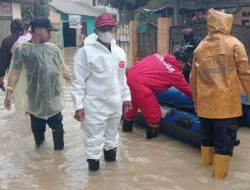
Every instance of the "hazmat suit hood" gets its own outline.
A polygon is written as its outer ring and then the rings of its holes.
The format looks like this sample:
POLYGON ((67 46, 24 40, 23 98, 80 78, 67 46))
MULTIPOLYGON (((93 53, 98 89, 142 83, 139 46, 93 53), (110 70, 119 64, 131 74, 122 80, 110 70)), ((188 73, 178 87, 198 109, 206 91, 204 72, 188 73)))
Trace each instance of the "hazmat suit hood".
POLYGON ((170 54, 166 54, 164 57, 164 61, 170 64, 175 68, 179 68, 177 69, 180 70, 180 68, 179 64, 174 55, 170 54))
POLYGON ((207 20, 208 33, 210 34, 215 33, 220 33, 225 35, 229 35, 231 32, 231 30, 233 22, 233 15, 224 13, 219 11, 217 11, 213 9, 209 9, 208 11, 207 20))
MULTIPOLYGON (((98 39, 98 35, 97 35, 94 33, 93 33, 89 35, 85 38, 84 43, 84 47, 86 45, 90 45, 96 43, 97 39, 98 39)), ((116 45, 116 41, 114 38, 111 42, 111 45, 116 45)))

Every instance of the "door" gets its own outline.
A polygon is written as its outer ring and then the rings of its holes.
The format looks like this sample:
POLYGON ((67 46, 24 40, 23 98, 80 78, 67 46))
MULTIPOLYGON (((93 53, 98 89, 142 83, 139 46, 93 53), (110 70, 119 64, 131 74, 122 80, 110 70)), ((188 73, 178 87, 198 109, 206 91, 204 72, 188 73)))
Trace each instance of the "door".
POLYGON ((76 47, 76 29, 72 28, 69 28, 69 22, 64 22, 63 25, 63 33, 64 43, 64 47, 76 47))

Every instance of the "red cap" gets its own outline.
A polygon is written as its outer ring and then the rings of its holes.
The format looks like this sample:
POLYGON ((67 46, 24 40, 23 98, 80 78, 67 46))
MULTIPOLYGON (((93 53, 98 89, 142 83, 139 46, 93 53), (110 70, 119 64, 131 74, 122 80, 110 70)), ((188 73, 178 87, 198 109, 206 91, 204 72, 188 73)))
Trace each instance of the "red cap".
POLYGON ((104 13, 100 15, 96 18, 95 25, 96 27, 109 26, 115 26, 116 24, 116 23, 115 19, 112 17, 113 16, 107 13, 104 13))

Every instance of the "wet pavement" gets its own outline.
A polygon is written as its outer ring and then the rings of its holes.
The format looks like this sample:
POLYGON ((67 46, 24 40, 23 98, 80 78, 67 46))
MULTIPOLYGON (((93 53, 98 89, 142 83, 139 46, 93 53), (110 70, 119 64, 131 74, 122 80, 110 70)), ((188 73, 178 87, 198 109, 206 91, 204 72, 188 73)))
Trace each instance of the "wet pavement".
MULTIPOLYGON (((54 151, 51 130, 47 127, 46 136, 46 140, 43 146, 37 150, 35 147, 33 137, 30 127, 29 117, 22 114, 15 113, 13 109, 9 111, 3 109, 4 93, 0 92, 0 185, 0 189, 16 189, 20 190, 33 189, 43 190, 64 189, 76 190, 81 189, 98 190, 102 189, 119 190, 133 189, 138 190, 225 190, 250 190, 250 128, 240 128, 238 136, 241 140, 241 145, 235 149, 235 153, 231 160, 229 174, 227 178, 223 180, 215 180, 211 177, 212 167, 203 167, 200 163, 200 153, 198 149, 162 134, 157 139, 146 140, 144 136, 144 129, 135 126, 133 133, 124 133, 119 128, 120 140, 120 144, 118 149, 117 162, 113 163, 105 163, 103 157, 101 160, 101 169, 97 172, 89 172, 87 163, 84 155, 83 134, 80 128, 80 124, 73 119, 72 101, 69 92, 68 86, 66 86, 66 106, 63 112, 64 118, 65 140, 65 147, 63 151, 54 151)), ((65 53, 67 65, 71 66, 74 49, 66 49, 65 53)))

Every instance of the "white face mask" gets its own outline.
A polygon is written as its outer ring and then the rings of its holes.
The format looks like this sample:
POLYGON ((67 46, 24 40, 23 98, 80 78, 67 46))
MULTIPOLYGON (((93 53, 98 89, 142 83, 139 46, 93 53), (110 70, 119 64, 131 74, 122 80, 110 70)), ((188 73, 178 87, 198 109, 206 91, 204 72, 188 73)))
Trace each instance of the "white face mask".
POLYGON ((104 43, 110 43, 114 38, 113 33, 109 32, 105 32, 101 33, 103 32, 98 32, 98 38, 104 43))

